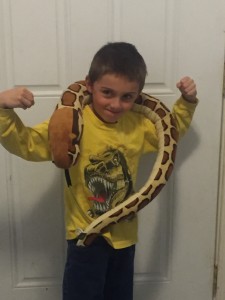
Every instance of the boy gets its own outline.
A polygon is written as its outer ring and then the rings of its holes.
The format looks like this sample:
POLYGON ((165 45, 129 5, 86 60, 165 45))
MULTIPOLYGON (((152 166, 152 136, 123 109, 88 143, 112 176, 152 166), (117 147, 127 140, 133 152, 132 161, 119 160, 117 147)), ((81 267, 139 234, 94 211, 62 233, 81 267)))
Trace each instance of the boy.
MULTIPOLYGON (((143 88, 147 71, 145 62, 134 46, 128 43, 119 42, 106 44, 94 55, 86 81, 87 88, 92 96, 92 103, 84 108, 83 114, 84 128, 80 146, 81 154, 76 165, 70 169, 70 185, 65 180, 65 210, 66 236, 68 243, 67 261, 65 268, 63 284, 63 300, 131 300, 133 296, 133 276, 135 245, 137 241, 137 217, 112 226, 108 231, 98 238, 88 247, 78 247, 74 242, 80 228, 85 229, 94 219, 109 209, 106 203, 110 203, 111 208, 132 194, 135 183, 139 159, 141 155, 148 152, 157 151, 157 138, 154 125, 140 114, 131 111, 134 102, 143 88), (94 181, 90 180, 90 175, 94 171, 97 175, 94 181)), ((31 92, 23 88, 18 88, 0 93, 0 142, 8 151, 25 159, 33 161, 52 160, 48 140, 48 121, 31 128, 25 127, 12 109, 16 107, 29 108, 35 103, 31 92)), ((177 85, 183 96, 174 104, 173 113, 180 135, 183 135, 189 126, 197 103, 195 82, 188 77, 184 77, 177 85)))

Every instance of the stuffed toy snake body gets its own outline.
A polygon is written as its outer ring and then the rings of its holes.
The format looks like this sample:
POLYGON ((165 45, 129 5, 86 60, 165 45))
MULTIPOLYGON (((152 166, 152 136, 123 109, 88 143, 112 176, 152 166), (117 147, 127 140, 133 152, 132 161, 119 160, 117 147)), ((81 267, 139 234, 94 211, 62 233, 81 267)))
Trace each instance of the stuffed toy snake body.
MULTIPOLYGON (((84 229, 77 229, 78 235, 76 239, 76 244, 82 246, 89 246, 95 238, 106 231, 112 225, 131 217, 148 204, 158 195, 167 182, 173 170, 175 160, 178 136, 176 127, 176 123, 169 109, 159 100, 142 92, 135 102, 132 110, 136 112, 141 113, 153 123, 156 129, 158 140, 158 151, 156 159, 150 174, 146 182, 142 188, 120 204, 93 220, 91 224, 84 229)), ((53 161, 58 168, 68 169, 74 165, 79 157, 80 150, 79 143, 82 136, 83 123, 82 116, 82 111, 85 105, 91 103, 91 97, 86 88, 85 81, 80 81, 72 84, 65 90, 58 105, 51 118, 49 124, 49 139, 53 161)))

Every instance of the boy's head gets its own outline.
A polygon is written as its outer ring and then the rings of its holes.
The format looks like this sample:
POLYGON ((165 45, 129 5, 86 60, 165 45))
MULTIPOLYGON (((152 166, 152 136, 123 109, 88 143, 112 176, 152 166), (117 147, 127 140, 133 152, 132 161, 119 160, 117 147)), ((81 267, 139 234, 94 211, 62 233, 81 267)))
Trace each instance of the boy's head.
POLYGON ((146 65, 143 58, 137 50, 134 45, 124 42, 115 42, 111 43, 108 43, 98 50, 93 59, 89 70, 88 77, 89 81, 93 84, 97 80, 101 79, 102 75, 111 74, 127 77, 128 80, 132 81, 136 81, 139 85, 140 91, 143 89, 147 72, 146 65))

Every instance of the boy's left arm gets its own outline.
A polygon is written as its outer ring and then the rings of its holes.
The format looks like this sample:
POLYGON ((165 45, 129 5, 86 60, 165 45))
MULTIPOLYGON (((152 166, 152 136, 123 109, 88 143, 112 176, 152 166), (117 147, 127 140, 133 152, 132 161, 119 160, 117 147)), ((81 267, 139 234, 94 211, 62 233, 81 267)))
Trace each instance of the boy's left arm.
POLYGON ((196 107, 198 103, 197 94, 196 84, 195 84, 194 80, 189 77, 184 77, 177 83, 177 87, 180 91, 181 92, 181 96, 176 102, 173 107, 173 111, 172 112, 177 124, 177 128, 179 132, 180 137, 184 135, 188 129, 191 123, 195 110, 196 107))

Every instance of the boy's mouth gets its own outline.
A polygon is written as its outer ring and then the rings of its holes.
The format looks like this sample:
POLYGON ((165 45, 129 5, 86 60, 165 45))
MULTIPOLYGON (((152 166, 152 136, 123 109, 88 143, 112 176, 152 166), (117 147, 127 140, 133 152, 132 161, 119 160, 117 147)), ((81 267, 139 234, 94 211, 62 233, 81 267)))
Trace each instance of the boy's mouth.
POLYGON ((121 114, 121 110, 117 111, 119 110, 107 109, 106 108, 107 111, 114 115, 118 115, 121 114))
POLYGON ((121 114, 120 112, 109 111, 110 114, 114 116, 117 116, 121 114))

